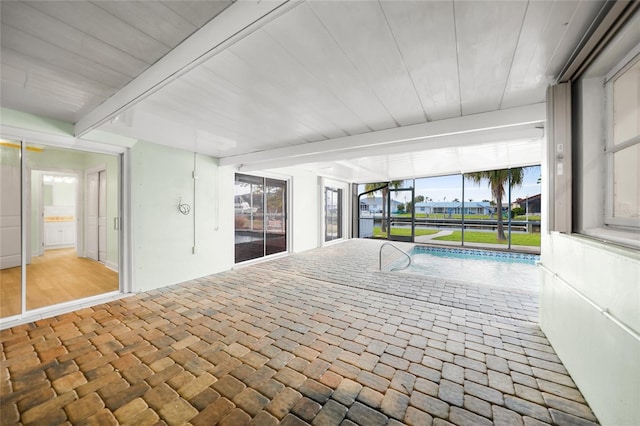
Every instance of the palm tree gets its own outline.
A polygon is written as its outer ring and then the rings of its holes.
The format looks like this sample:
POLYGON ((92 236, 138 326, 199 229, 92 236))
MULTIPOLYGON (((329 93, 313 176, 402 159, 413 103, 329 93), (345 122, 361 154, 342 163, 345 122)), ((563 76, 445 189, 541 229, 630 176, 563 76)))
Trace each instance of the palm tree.
MULTIPOLYGON (((377 189, 382 189, 382 217, 381 232, 384 233, 386 232, 386 219, 385 221, 386 213, 386 208, 387 204, 385 201, 387 197, 389 187, 392 187, 393 189, 397 189, 403 186, 404 181, 400 180, 400 181, 383 182, 375 183, 370 183, 365 185, 365 191, 371 191, 377 189)), ((373 191, 368 197, 373 197, 373 191)))
POLYGON ((513 168, 507 169, 486 171, 470 173, 465 174, 465 178, 479 185, 482 181, 487 180, 493 196, 495 199, 497 207, 497 238, 500 240, 507 240, 504 231, 502 213, 502 199, 504 195, 504 186, 509 180, 509 170, 511 175, 510 184, 511 187, 521 187, 524 176, 524 168, 513 168))

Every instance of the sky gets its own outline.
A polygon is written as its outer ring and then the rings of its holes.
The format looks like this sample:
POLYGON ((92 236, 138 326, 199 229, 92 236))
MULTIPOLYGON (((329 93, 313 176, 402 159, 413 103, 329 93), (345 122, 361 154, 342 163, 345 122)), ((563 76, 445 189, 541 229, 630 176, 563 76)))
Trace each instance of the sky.
MULTIPOLYGON (((416 179, 416 184, 415 195, 421 195, 430 198, 434 201, 452 201, 457 198, 458 200, 462 200, 462 179, 461 175, 452 175, 448 176, 416 179)), ((541 175, 540 165, 525 168, 523 183, 521 187, 512 189, 512 200, 529 196, 536 195, 541 193, 541 184, 537 183, 541 175)), ((492 196, 487 182, 484 182, 479 185, 467 180, 465 183, 465 192, 464 199, 468 202, 470 198, 474 201, 492 200, 492 196)), ((410 193, 406 193, 407 200, 403 200, 406 194, 400 191, 394 199, 401 202, 409 201, 410 193)), ((508 201, 506 192, 503 202, 508 201)), ((412 183, 410 181, 404 185, 407 187, 412 183)))

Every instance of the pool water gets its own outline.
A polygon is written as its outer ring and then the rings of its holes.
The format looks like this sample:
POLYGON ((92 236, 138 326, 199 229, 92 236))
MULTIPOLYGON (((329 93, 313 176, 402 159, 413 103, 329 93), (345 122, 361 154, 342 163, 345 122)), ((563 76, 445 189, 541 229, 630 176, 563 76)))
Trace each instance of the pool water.
MULTIPOLYGON (((450 280, 528 290, 537 292, 539 288, 538 268, 536 264, 540 257, 536 255, 494 251, 428 247, 416 246, 409 253, 412 258, 412 265, 408 268, 399 270, 398 272, 421 275, 450 280)), ((401 268, 406 264, 406 259, 401 258, 390 269, 401 268)))

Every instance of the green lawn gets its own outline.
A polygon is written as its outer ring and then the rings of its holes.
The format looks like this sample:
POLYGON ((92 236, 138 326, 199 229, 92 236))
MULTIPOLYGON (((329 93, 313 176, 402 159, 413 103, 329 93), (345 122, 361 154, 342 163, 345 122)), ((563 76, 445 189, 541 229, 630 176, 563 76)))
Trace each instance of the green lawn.
MULTIPOLYGON (((539 215, 529 215, 529 221, 539 221, 541 220, 541 216, 539 215)), ((515 216, 513 220, 524 221, 526 220, 526 216, 525 215, 521 215, 519 216, 515 216)))
MULTIPOLYGON (((411 236, 411 228, 393 228, 393 235, 404 236, 411 236)), ((415 229, 415 235, 418 236, 427 235, 431 235, 439 232, 438 230, 424 229, 415 229)), ((374 227, 374 238, 386 238, 387 235, 382 233, 380 225, 379 226, 374 227)))
MULTIPOLYGON (((494 220, 496 219, 495 215, 492 219, 489 215, 471 214, 465 214, 465 220, 494 220)), ((461 219, 462 215, 456 214, 452 214, 450 218, 448 214, 430 214, 429 217, 431 219, 461 219)), ((411 213, 403 213, 401 214, 395 214, 391 217, 411 218, 411 213)), ((529 215, 529 221, 540 221, 541 219, 540 215, 529 215)), ((526 217, 524 214, 519 216, 515 216, 512 220, 519 221, 525 221, 526 217)), ((426 213, 416 213, 416 218, 426 218, 426 213)), ((505 223, 508 221, 506 217, 503 217, 505 223)))
MULTIPOLYGON (((466 231, 464 232, 465 242, 487 243, 492 244, 502 244, 507 245, 507 240, 503 241, 497 240, 495 232, 488 232, 466 231)), ((511 239, 512 245, 535 246, 540 246, 540 233, 528 233, 524 234, 518 233, 513 233, 511 239)), ((433 240, 448 241, 461 241, 461 231, 455 231, 450 235, 436 238, 433 240)))

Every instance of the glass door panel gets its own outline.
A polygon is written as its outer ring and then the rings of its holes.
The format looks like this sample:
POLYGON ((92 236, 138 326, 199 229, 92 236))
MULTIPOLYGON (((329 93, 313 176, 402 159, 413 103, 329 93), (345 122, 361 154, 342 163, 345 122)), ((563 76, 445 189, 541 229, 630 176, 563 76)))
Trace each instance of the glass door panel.
POLYGON ((265 207, 264 212, 266 245, 265 243, 265 255, 269 255, 286 251, 286 201, 287 197, 286 190, 286 182, 281 180, 271 179, 266 179, 265 194, 265 207))
POLYGON ((264 189, 263 178, 248 175, 236 174, 235 183, 235 259, 236 263, 264 256, 264 236, 263 219, 264 189))
POLYGON ((340 189, 325 187, 325 242, 326 242, 342 238, 342 189, 340 189))
POLYGON ((395 241, 402 241, 413 242, 415 233, 415 216, 411 201, 414 199, 414 187, 407 188, 389 189, 389 239, 395 241))
POLYGON ((416 242, 457 246, 461 245, 463 197, 461 175, 443 176, 415 179, 416 193, 414 205, 416 220, 415 238, 416 242))
POLYGON ((26 308, 31 310, 119 290, 119 236, 120 162, 118 156, 45 146, 29 146, 26 151, 27 179, 24 193, 28 201, 27 213, 26 308))
POLYGON ((21 142, 1 140, 0 145, 0 319, 21 314, 22 308, 22 280, 21 269, 22 261, 21 182, 21 142))

